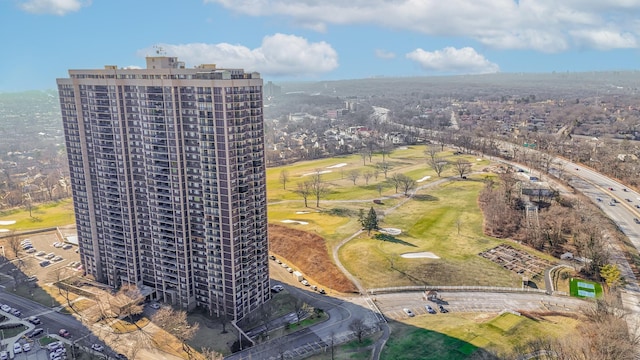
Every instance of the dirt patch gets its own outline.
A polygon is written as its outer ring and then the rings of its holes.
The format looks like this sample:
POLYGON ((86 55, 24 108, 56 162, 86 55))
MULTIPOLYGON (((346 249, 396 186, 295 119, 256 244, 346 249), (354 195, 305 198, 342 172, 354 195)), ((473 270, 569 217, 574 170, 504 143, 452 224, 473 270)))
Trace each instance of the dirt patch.
POLYGON ((270 223, 269 228, 269 233, 270 251, 276 255, 285 259, 291 264, 302 271, 305 275, 324 286, 340 292, 347 293, 358 291, 351 281, 343 274, 333 262, 329 256, 325 240, 317 234, 313 234, 308 232, 270 223))

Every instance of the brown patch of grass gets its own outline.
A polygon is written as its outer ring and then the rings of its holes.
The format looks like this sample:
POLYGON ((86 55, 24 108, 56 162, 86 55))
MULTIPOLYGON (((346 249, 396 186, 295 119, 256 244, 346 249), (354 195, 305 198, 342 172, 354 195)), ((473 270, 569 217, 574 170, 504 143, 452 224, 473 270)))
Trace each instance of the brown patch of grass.
POLYGON ((318 235, 280 225, 269 224, 269 232, 270 250, 280 257, 285 258, 288 262, 302 271, 305 275, 319 283, 329 287, 329 285, 335 290, 344 293, 358 292, 353 283, 345 276, 333 262, 329 256, 327 247, 324 239, 318 235))
POLYGON ((136 331, 146 326, 150 323, 150 319, 144 317, 134 323, 124 320, 119 319, 112 323, 110 325, 116 334, 117 333, 122 334, 131 332, 136 331))

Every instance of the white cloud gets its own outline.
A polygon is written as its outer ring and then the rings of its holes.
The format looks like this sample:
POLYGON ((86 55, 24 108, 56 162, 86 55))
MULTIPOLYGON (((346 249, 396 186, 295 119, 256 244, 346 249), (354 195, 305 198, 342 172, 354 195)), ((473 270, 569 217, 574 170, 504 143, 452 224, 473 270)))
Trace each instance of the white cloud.
POLYGON ((375 52, 375 56, 382 59, 392 59, 396 57, 395 53, 391 52, 381 49, 376 49, 375 52))
POLYGON ((62 16, 70 12, 77 12, 81 7, 90 5, 91 1, 89 0, 28 0, 19 2, 19 8, 30 13, 41 14, 50 14, 62 16))
MULTIPOLYGON (((215 63, 219 68, 229 67, 242 68, 246 71, 256 71, 264 75, 293 77, 297 76, 322 74, 338 68, 338 57, 336 52, 330 45, 325 42, 310 43, 304 38, 292 35, 276 34, 264 37, 261 46, 255 49, 250 49, 244 46, 225 43, 213 44, 196 43, 175 45, 171 44, 159 44, 168 56, 177 56, 179 60, 184 61, 190 66, 215 63)), ((151 47, 138 52, 142 57, 155 52, 151 47)))
POLYGON ((416 62, 425 70, 441 73, 452 74, 474 74, 495 73, 499 71, 499 66, 489 61, 483 56, 470 47, 466 47, 458 49, 451 47, 447 47, 443 49, 429 52, 419 48, 407 54, 407 58, 416 62))
POLYGON ((324 32, 328 25, 371 24, 387 28, 412 31, 435 36, 459 36, 471 38, 491 47, 506 49, 531 49, 547 52, 558 52, 574 47, 591 47, 599 50, 639 46, 635 40, 640 34, 637 24, 636 16, 640 9, 640 0, 473 0, 349 0, 213 0, 204 0, 210 3, 215 3, 241 14, 252 16, 283 16, 291 18, 291 23, 313 29, 324 32), (583 29, 589 29, 587 35, 583 29))
POLYGON ((593 48, 599 50, 608 50, 618 48, 634 48, 638 46, 637 39, 635 35, 628 33, 621 34, 621 32, 602 29, 598 30, 585 29, 573 31, 571 33, 578 43, 588 48, 593 48))

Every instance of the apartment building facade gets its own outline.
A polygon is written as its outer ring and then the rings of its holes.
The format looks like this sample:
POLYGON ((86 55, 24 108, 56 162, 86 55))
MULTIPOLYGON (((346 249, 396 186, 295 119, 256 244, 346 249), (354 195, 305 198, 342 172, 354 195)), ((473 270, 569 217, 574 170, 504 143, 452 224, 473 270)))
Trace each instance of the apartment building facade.
POLYGON ((118 68, 112 65, 96 70, 69 70, 69 78, 57 79, 70 171, 81 260, 87 275, 116 288, 125 283, 137 284, 151 290, 152 298, 186 309, 201 307, 216 315, 238 320, 270 298, 269 284, 263 109, 263 82, 258 73, 247 73, 240 69, 218 69, 214 64, 188 68, 175 57, 157 56, 147 58, 147 69, 118 68))

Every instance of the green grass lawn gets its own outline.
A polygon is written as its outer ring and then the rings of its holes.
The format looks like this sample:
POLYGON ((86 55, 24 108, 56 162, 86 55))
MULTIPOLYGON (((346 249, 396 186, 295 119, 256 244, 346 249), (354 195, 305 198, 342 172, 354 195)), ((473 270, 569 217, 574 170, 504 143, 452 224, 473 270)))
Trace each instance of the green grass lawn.
POLYGON ((472 285, 517 286, 521 280, 517 275, 479 256, 478 253, 504 242, 483 235, 482 228, 483 216, 477 204, 477 195, 484 185, 481 181, 469 181, 447 182, 435 188, 421 191, 416 198, 409 201, 384 218, 379 227, 400 228, 403 232, 393 242, 376 240, 364 234, 345 245, 340 252, 341 261, 350 271, 361 279, 366 287, 376 287, 435 284, 440 285, 472 285), (431 252, 441 259, 408 259, 401 257, 402 253, 431 252))
POLYGON ((70 198, 54 202, 40 204, 32 208, 31 213, 25 208, 15 209, 7 211, 0 211, 0 221, 17 221, 12 225, 1 225, 0 227, 12 231, 22 231, 40 229, 73 224, 75 220, 72 200, 70 198))
POLYGON ((436 359, 440 360, 459 359, 465 359, 471 356, 476 352, 486 349, 498 354, 508 354, 514 347, 526 344, 528 341, 547 337, 558 338, 568 334, 579 324, 575 319, 555 316, 542 320, 536 320, 507 313, 500 315, 462 313, 458 314, 448 313, 444 322, 439 316, 421 316, 409 319, 404 323, 389 323, 392 328, 392 336, 383 351, 381 358, 386 359, 436 359))

